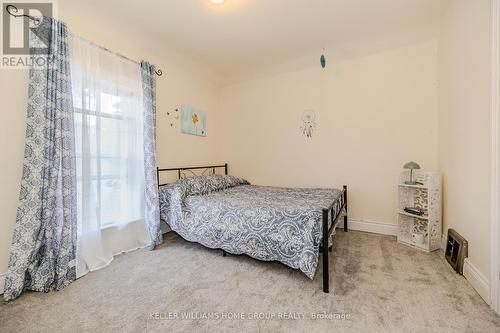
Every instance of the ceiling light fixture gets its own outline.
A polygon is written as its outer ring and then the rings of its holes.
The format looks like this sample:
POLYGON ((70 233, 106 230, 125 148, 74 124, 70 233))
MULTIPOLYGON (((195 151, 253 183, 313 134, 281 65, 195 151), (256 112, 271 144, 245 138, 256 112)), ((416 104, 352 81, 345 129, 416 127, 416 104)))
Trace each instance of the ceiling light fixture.
POLYGON ((217 4, 221 4, 226 0, 210 0, 212 3, 217 4))

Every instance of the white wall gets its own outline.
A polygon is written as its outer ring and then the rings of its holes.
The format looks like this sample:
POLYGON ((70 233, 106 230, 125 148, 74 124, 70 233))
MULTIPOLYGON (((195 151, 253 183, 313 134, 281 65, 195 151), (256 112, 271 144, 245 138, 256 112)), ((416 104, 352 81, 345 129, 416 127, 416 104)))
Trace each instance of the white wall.
POLYGON ((326 69, 322 69, 317 58, 312 59, 310 68, 282 74, 277 74, 224 87, 221 100, 227 134, 225 155, 234 174, 247 178, 253 183, 284 186, 349 186, 351 218, 392 224, 396 223, 396 187, 398 175, 404 163, 410 160, 418 161, 425 169, 436 170, 438 165, 437 103, 437 41, 433 40, 413 45, 328 65, 326 69), (315 109, 318 127, 310 139, 303 136, 300 131, 302 112, 308 109, 315 109))
MULTIPOLYGON (((217 140, 221 132, 217 125, 217 115, 219 108, 219 78, 207 69, 174 56, 170 57, 160 56, 164 51, 159 44, 156 51, 148 49, 148 45, 157 45, 143 37, 135 35, 132 27, 126 27, 127 23, 111 22, 109 18, 99 17, 99 13, 83 13, 76 2, 59 7, 59 18, 66 22, 72 32, 96 43, 137 60, 144 59, 156 64, 165 73, 157 79, 157 145, 159 166, 165 166, 219 162, 217 140), (188 104, 206 110, 208 117, 208 138, 180 135, 178 127, 171 129, 166 114, 182 104, 188 104), (90 24, 88 17, 94 17, 94 23, 90 24)), ((0 89, 1 93, 0 104, 0 143, 2 172, 0 172, 0 210, 3 214, 0 223, 0 277, 7 269, 12 233, 15 221, 23 157, 27 100, 27 70, 0 70, 0 89)))
POLYGON ((444 175, 444 226, 453 228, 469 240, 469 260, 489 281, 490 239, 490 96, 491 51, 490 44, 491 0, 455 0, 450 2, 442 21, 439 43, 439 144, 440 168, 444 175))

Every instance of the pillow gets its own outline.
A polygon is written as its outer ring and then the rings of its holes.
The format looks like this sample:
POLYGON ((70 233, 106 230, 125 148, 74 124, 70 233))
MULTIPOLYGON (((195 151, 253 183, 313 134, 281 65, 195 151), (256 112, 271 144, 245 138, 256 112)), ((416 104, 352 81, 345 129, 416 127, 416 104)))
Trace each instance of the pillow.
POLYGON ((236 177, 228 175, 208 175, 206 176, 199 176, 191 177, 179 180, 175 184, 182 186, 184 191, 186 195, 195 195, 206 194, 237 186, 243 185, 247 185, 250 183, 243 179, 236 177))
POLYGON ((170 208, 171 197, 176 187, 174 182, 170 184, 168 184, 160 186, 158 191, 159 197, 160 207, 160 211, 162 215, 168 216, 170 208))
POLYGON ((188 195, 201 195, 206 194, 241 185, 249 185, 249 182, 243 179, 237 177, 226 175, 209 175, 205 176, 198 176, 182 179, 172 183, 160 186, 159 189, 160 214, 163 219, 167 219, 171 212, 172 206, 176 203, 182 202, 188 195))

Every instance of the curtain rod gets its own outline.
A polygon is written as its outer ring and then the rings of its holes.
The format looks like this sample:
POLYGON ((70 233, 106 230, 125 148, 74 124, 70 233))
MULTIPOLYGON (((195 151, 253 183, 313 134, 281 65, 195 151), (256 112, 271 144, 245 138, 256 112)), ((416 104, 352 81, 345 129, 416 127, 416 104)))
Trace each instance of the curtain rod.
MULTIPOLYGON (((121 54, 115 52, 109 49, 97 44, 82 37, 76 35, 70 32, 71 36, 79 38, 92 45, 113 54, 139 65, 140 65, 140 62, 136 61, 121 54)), ((26 17, 34 21, 38 24, 40 24, 40 19, 41 18, 32 16, 25 14, 15 14, 18 12, 18 8, 16 6, 12 5, 7 5, 5 8, 7 13, 12 16, 17 18, 18 17, 26 17)), ((162 76, 162 73, 163 74, 161 69, 156 69, 155 72, 157 76, 162 76)))

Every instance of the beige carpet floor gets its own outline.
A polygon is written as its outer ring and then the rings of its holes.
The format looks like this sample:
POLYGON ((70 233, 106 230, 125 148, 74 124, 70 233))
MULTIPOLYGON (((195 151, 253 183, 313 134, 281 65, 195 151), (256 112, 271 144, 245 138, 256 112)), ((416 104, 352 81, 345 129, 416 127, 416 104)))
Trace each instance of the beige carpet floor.
POLYGON ((118 256, 110 266, 81 278, 63 291, 44 294, 28 292, 14 302, 0 304, 0 332, 263 332, 500 332, 500 319, 481 299, 462 276, 455 274, 447 264, 440 252, 429 254, 418 252, 398 244, 394 237, 355 232, 344 233, 340 230, 336 238, 332 259, 331 294, 321 292, 321 264, 314 280, 310 281, 302 274, 278 263, 260 262, 245 256, 222 256, 220 251, 207 249, 185 241, 173 233, 168 234, 164 245, 154 251, 141 250, 118 256))

